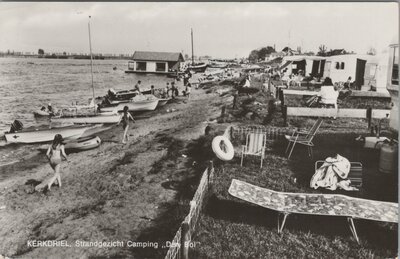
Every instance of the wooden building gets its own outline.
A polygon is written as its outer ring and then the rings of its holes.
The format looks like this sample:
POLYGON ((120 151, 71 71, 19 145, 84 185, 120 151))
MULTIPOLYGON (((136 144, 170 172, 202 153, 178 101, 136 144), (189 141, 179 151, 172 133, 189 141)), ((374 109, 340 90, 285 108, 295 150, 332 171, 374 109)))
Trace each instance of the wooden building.
POLYGON ((127 73, 151 73, 168 74, 173 73, 179 70, 181 62, 185 62, 182 54, 177 52, 155 52, 139 51, 135 51, 132 58, 128 63, 128 70, 124 71, 127 73))

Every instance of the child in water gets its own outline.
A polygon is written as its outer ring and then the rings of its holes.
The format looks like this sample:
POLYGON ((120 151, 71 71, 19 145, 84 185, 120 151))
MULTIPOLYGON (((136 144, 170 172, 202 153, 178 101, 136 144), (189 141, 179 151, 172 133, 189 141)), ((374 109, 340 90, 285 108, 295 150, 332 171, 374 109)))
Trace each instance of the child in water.
POLYGON ((129 122, 130 118, 134 123, 135 121, 131 115, 128 111, 128 107, 126 105, 123 110, 123 116, 121 122, 122 120, 122 125, 124 129, 124 133, 122 141, 123 145, 124 143, 125 145, 126 141, 129 141, 129 135, 128 133, 127 135, 129 126, 129 122))
POLYGON ((62 158, 60 157, 63 156, 67 161, 67 156, 65 152, 64 145, 62 142, 63 140, 62 136, 60 134, 56 134, 53 141, 51 147, 50 145, 48 149, 46 155, 49 159, 50 165, 54 171, 54 176, 49 180, 48 185, 48 190, 50 190, 53 183, 57 180, 58 180, 59 187, 61 187, 61 176, 60 171, 62 158))

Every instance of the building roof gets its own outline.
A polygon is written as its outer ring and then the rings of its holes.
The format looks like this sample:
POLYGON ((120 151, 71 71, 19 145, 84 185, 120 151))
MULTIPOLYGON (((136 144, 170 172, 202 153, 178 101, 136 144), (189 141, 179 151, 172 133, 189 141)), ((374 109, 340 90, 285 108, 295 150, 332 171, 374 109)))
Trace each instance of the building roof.
POLYGON ((153 61, 165 61, 176 62, 180 61, 183 62, 184 60, 183 56, 181 53, 177 52, 159 52, 139 51, 135 51, 132 58, 134 60, 153 61))
POLYGON ((295 55, 293 56, 285 56, 282 61, 283 62, 291 61, 290 62, 305 60, 325 60, 328 58, 326 57, 317 56, 299 55, 295 55))

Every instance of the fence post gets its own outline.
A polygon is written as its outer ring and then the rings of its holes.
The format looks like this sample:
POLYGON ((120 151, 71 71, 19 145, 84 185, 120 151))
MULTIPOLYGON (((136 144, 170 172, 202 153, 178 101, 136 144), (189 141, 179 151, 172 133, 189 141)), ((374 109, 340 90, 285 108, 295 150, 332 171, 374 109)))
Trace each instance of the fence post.
POLYGON ((366 116, 368 123, 368 129, 372 128, 371 127, 372 115, 372 107, 368 107, 366 111, 366 116))
POLYGON ((233 109, 236 109, 237 103, 238 94, 236 93, 234 94, 233 105, 233 109))
POLYGON ((286 127, 287 125, 287 106, 285 105, 284 104, 282 108, 283 122, 283 126, 286 127))
POLYGON ((181 235, 180 254, 180 258, 183 259, 188 259, 189 257, 188 252, 189 254, 189 243, 188 245, 189 239, 189 225, 185 220, 181 225, 181 235))
POLYGON ((222 108, 221 112, 221 116, 222 122, 225 122, 225 115, 226 109, 226 105, 223 105, 222 108))
POLYGON ((284 96, 283 89, 281 88, 279 88, 279 99, 281 102, 282 108, 284 105, 284 96))
POLYGON ((212 192, 212 184, 211 173, 213 172, 214 168, 213 161, 211 160, 210 159, 209 164, 207 170, 207 182, 209 194, 213 193, 212 192))

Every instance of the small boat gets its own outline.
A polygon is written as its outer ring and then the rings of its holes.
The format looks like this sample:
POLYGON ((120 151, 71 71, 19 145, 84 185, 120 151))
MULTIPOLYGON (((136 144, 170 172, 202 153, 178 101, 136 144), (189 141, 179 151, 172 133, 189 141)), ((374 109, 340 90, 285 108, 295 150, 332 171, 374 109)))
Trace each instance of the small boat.
POLYGON ((201 73, 205 72, 206 68, 207 70, 208 64, 204 63, 193 63, 187 66, 187 70, 192 71, 197 73, 201 73))
POLYGON ((170 99, 171 98, 159 98, 158 101, 158 106, 156 107, 161 107, 167 104, 170 99))
POLYGON ((65 141, 65 149, 68 150, 87 150, 95 148, 101 145, 101 139, 97 136, 88 136, 90 137, 77 138, 79 139, 69 141, 65 141))
POLYGON ((95 104, 95 99, 93 98, 89 98, 88 104, 80 104, 76 103, 71 106, 67 107, 63 107, 62 110, 67 111, 74 111, 91 110, 95 110, 97 108, 97 104, 95 104))
POLYGON ((210 68, 218 68, 223 69, 228 67, 228 64, 219 62, 211 62, 209 65, 210 68))
POLYGON ((192 56, 192 60, 191 64, 188 64, 187 69, 188 70, 190 71, 204 73, 207 68, 208 64, 204 63, 195 63, 194 60, 193 42, 193 31, 191 28, 191 38, 192 56))
POLYGON ((47 112, 49 111, 43 110, 36 110, 38 111, 34 111, 33 113, 35 117, 42 117, 51 116, 54 114, 52 113, 47 112))
POLYGON ((100 108, 101 113, 102 112, 116 112, 123 111, 124 107, 127 106, 129 111, 150 111, 155 110, 158 104, 159 100, 160 99, 158 99, 152 95, 140 95, 133 98, 126 102, 121 102, 115 105, 109 105, 100 108))
POLYGON ((80 124, 113 124, 118 123, 121 119, 121 115, 116 113, 108 112, 106 113, 109 115, 102 115, 102 113, 99 113, 87 115, 65 116, 61 116, 53 117, 51 118, 51 122, 71 123, 80 124))
MULTIPOLYGON (((66 151, 80 151, 92 149, 100 146, 101 142, 101 139, 97 136, 90 136, 88 137, 82 137, 75 140, 71 140, 63 141, 64 145, 66 151)), ((42 145, 37 149, 44 152, 46 152, 49 146, 47 145, 42 145)))
POLYGON ((12 143, 32 143, 49 142, 53 140, 56 134, 61 134, 64 139, 76 139, 84 135, 85 131, 92 130, 99 127, 98 125, 83 125, 77 125, 60 127, 46 128, 31 128, 23 129, 23 125, 19 120, 15 120, 12 124, 9 132, 5 132, 5 137, 7 142, 12 143))
POLYGON ((138 95, 138 94, 137 90, 124 90, 116 91, 113 89, 109 89, 106 97, 110 100, 128 100, 138 95))

